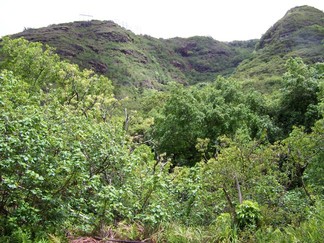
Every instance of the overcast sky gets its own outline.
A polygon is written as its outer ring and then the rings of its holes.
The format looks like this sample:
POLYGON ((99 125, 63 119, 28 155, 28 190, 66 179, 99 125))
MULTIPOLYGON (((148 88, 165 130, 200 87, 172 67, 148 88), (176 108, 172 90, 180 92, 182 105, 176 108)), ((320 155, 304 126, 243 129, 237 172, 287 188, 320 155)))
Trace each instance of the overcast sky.
POLYGON ((286 13, 292 7, 304 5, 309 5, 324 11, 324 0, 1 0, 0 27, 0 36, 21 32, 25 28, 34 28, 43 27, 54 24, 83 20, 97 19, 102 20, 112 20, 138 34, 146 34, 155 37, 169 38, 172 37, 186 37, 198 35, 207 36, 211 36, 215 39, 221 41, 244 40, 260 38, 262 34, 286 13))

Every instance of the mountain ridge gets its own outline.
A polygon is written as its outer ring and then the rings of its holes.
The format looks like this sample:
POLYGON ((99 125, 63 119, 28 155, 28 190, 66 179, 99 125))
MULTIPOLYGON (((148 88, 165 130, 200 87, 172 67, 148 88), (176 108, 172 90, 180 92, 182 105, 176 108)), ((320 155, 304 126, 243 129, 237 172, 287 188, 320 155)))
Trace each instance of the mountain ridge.
POLYGON ((241 79, 250 79, 267 80, 271 82, 284 72, 284 63, 291 56, 301 56, 308 64, 323 60, 324 47, 322 43, 324 36, 324 13, 316 8, 305 6, 300 6, 289 10, 284 17, 277 21, 272 27, 267 30, 260 40, 255 39, 246 41, 220 42, 210 37, 197 36, 186 38, 179 37, 168 39, 156 38, 146 35, 137 35, 113 22, 96 20, 75 22, 59 24, 37 29, 27 29, 22 32, 11 36, 14 38, 23 37, 30 41, 39 41, 54 47, 59 55, 79 65, 83 68, 89 68, 109 77, 117 87, 153 88, 158 89, 162 88, 164 84, 173 81, 185 84, 192 84, 213 81, 218 75, 235 77, 241 79))
POLYGON ((59 55, 85 68, 90 68, 109 77, 117 85, 132 85, 139 87, 157 88, 170 81, 175 81, 186 84, 208 81, 212 81, 217 75, 230 75, 238 64, 251 54, 257 40, 228 42, 219 42, 210 37, 204 37, 198 36, 187 38, 158 39, 147 35, 137 35, 111 21, 103 21, 93 20, 91 21, 79 21, 54 25, 37 29, 29 29, 11 36, 15 38, 22 37, 30 41, 38 41, 54 47, 59 55))

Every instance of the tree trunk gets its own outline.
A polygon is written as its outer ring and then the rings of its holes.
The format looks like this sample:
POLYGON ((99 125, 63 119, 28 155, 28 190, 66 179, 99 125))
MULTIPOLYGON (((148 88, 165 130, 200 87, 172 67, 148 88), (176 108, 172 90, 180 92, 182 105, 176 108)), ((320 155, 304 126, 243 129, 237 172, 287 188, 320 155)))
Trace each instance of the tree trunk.
POLYGON ((241 191, 239 182, 236 175, 234 176, 237 190, 238 191, 238 195, 239 203, 242 204, 243 200, 242 194, 241 191))
POLYGON ((127 133, 128 130, 129 122, 129 116, 127 112, 127 111, 126 107, 124 111, 125 113, 125 118, 124 125, 124 129, 127 133))
POLYGON ((236 219, 236 213, 235 208, 228 193, 225 188, 225 183, 222 188, 226 198, 230 207, 231 212, 235 222, 236 219))

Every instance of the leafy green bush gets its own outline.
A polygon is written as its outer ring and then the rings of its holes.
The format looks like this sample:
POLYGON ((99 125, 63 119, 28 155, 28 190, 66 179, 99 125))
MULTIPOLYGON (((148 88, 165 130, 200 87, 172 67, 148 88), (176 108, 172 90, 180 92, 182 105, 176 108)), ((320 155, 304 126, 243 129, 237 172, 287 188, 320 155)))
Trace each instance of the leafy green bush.
POLYGON ((236 215, 237 223, 239 228, 244 229, 245 227, 254 228, 259 226, 262 218, 261 213, 261 211, 257 202, 249 201, 250 200, 246 200, 239 204, 236 208, 236 215))

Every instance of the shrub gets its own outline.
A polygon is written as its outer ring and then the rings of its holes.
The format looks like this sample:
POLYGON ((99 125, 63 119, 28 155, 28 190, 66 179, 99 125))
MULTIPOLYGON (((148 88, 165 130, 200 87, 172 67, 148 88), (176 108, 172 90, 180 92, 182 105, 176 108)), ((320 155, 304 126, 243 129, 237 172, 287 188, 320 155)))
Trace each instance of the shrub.
POLYGON ((261 218, 262 218, 261 213, 261 211, 257 202, 249 201, 250 200, 246 200, 241 203, 243 204, 238 205, 236 209, 237 223, 239 228, 242 229, 246 227, 255 227, 259 226, 261 218))

